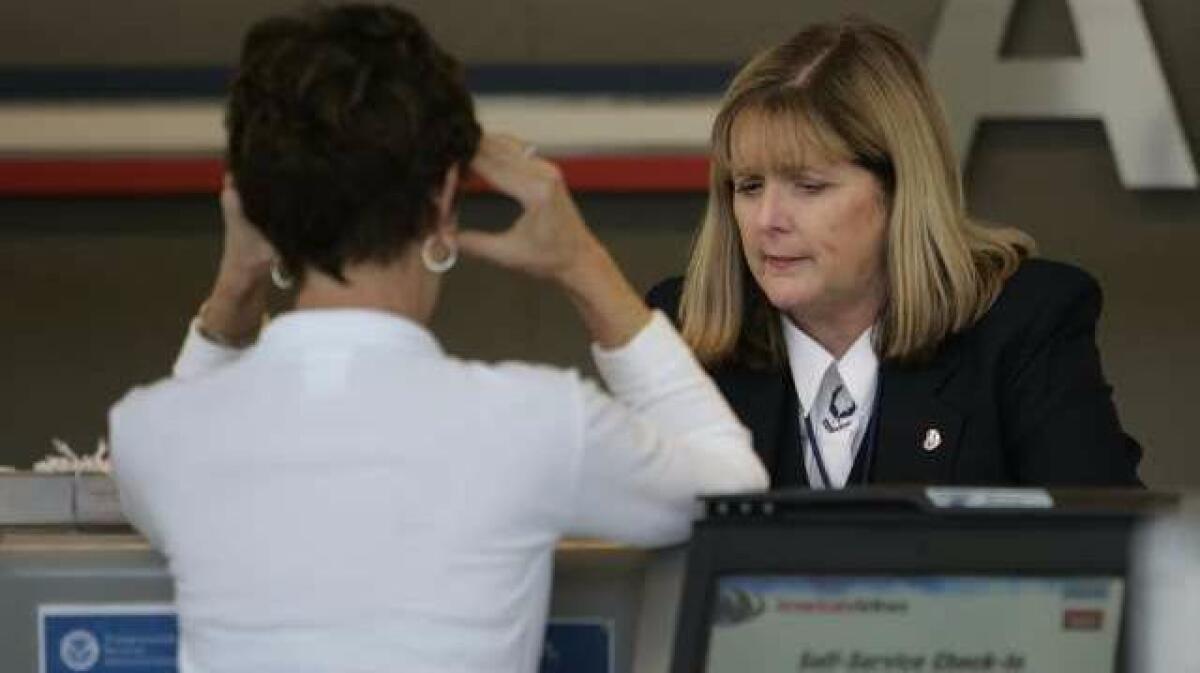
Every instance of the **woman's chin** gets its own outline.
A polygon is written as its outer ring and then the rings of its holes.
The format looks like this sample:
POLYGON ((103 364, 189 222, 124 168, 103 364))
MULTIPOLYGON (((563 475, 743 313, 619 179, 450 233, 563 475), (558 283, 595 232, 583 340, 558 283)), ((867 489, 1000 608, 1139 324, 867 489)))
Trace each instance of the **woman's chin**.
POLYGON ((795 311, 803 311, 803 308, 813 302, 813 293, 798 291, 794 288, 781 289, 777 288, 762 288, 769 303, 779 311, 790 314, 795 311))

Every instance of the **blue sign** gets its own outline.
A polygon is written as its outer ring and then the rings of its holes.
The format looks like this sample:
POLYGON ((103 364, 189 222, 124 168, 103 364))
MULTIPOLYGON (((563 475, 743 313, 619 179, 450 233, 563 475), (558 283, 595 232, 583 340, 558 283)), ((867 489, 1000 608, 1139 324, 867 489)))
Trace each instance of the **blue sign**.
MULTIPOLYGON (((42 606, 39 610, 39 639, 40 673, 177 673, 178 624, 174 608, 169 605, 125 604, 118 605, 99 604, 68 606, 42 606)), ((547 627, 540 673, 613 673, 613 643, 610 622, 591 620, 552 620, 547 627)))
POLYGON ((589 620, 551 620, 547 627, 540 673, 611 673, 613 669, 613 643, 611 633, 611 626, 608 622, 589 620))
POLYGON ((123 604, 119 605, 43 606, 39 609, 39 653, 41 673, 175 673, 178 635, 177 621, 174 608, 168 605, 123 604))

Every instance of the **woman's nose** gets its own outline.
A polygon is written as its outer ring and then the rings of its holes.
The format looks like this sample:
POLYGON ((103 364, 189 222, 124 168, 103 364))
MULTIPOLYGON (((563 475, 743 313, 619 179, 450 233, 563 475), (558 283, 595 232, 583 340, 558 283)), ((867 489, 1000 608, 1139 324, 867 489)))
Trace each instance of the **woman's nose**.
POLYGON ((784 200, 786 195, 780 185, 774 181, 767 181, 764 185, 759 203, 758 222, 760 228, 770 231, 781 231, 787 229, 789 222, 789 214, 784 200))

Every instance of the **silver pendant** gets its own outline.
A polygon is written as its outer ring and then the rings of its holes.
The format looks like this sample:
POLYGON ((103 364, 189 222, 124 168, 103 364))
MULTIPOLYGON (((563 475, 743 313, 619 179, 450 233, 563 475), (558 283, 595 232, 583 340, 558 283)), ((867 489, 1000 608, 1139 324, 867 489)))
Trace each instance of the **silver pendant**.
POLYGON ((923 440, 922 447, 926 452, 933 452, 941 446, 942 442, 942 437, 940 432, 935 428, 929 428, 926 432, 923 440))

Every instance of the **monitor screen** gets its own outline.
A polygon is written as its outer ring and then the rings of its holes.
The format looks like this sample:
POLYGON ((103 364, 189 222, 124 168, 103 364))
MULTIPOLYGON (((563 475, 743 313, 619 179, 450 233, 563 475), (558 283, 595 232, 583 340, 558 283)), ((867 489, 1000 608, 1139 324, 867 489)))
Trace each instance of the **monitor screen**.
POLYGON ((705 671, 712 673, 745 673, 749 671, 784 671, 806 673, 862 672, 890 673, 935 671, 972 672, 1067 672, 1110 673, 1116 670, 1125 581, 1116 576, 888 575, 735 574, 719 576, 710 617, 705 671))

